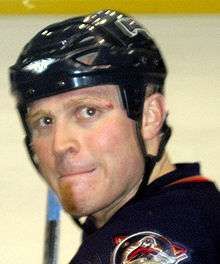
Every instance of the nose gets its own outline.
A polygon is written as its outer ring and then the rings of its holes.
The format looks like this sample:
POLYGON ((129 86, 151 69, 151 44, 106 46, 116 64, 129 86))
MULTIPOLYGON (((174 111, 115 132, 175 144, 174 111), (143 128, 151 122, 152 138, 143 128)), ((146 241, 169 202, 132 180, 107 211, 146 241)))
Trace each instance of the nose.
POLYGON ((70 126, 70 123, 66 121, 59 121, 61 122, 57 122, 54 128, 53 145, 53 151, 55 155, 63 154, 67 152, 74 153, 72 154, 77 154, 80 150, 79 131, 78 132, 76 128, 75 130, 71 124, 70 126))

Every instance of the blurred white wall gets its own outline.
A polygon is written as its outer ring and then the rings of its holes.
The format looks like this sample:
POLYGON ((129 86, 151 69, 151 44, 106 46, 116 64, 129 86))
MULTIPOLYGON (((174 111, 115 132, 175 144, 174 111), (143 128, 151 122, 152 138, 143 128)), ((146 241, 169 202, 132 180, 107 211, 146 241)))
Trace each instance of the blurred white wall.
MULTIPOLYGON (((220 40, 219 36, 220 16, 193 16, 138 16, 139 21, 145 24, 160 46, 168 64, 169 72, 166 88, 170 122, 173 128, 173 135, 169 145, 169 152, 174 162, 187 161, 200 161, 202 165, 202 172, 220 185, 220 142, 219 138, 220 134, 220 40)), ((0 178, 0 235, 1 239, 0 254, 0 263, 15 264, 24 264, 28 263, 37 264, 42 262, 45 220, 46 196, 46 186, 31 166, 24 150, 22 142, 23 133, 15 113, 13 98, 10 98, 7 72, 9 66, 14 63, 21 48, 38 30, 50 23, 63 19, 63 17, 37 17, 9 16, 0 18, 0 125, 1 129, 0 146, 0 163, 2 171, 0 178)), ((67 263, 75 252, 79 244, 80 238, 79 230, 73 225, 68 216, 63 213, 62 215, 59 263, 67 263)))

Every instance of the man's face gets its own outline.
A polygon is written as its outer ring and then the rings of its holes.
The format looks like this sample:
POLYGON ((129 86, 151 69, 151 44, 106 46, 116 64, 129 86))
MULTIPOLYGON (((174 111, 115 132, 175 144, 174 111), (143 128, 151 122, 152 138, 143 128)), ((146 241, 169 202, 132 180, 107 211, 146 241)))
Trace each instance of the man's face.
POLYGON ((32 131, 32 143, 33 149, 39 161, 39 165, 42 173, 48 183, 56 192, 66 211, 76 216, 89 215, 97 213, 122 204, 129 199, 134 190, 139 184, 144 172, 144 162, 137 138, 136 134, 134 121, 128 118, 126 113, 119 99, 117 87, 112 85, 105 85, 71 91, 35 101, 30 107, 28 114, 27 121, 32 131))

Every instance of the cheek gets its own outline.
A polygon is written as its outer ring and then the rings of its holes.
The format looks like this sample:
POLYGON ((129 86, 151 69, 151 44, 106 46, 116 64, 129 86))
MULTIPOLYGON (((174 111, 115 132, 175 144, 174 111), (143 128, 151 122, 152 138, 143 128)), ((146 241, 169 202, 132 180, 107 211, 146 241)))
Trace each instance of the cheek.
POLYGON ((110 168, 110 164, 113 169, 120 170, 127 170, 132 168, 129 166, 136 166, 142 156, 139 146, 136 135, 135 128, 132 123, 127 117, 125 118, 114 117, 110 120, 108 120, 97 128, 94 133, 90 133, 88 141, 88 145, 92 153, 98 158, 104 162, 106 167, 110 168), (130 163, 128 166, 128 162, 130 163))
POLYGON ((48 140, 36 139, 37 140, 33 140, 32 146, 36 157, 36 159, 39 164, 40 168, 43 173, 45 180, 50 183, 52 182, 52 177, 49 175, 52 175, 51 171, 53 171, 55 167, 55 163, 54 158, 52 154, 50 144, 48 140))
POLYGON ((96 151, 101 152, 106 154, 109 153, 117 152, 121 147, 121 146, 125 144, 127 137, 126 133, 124 133, 124 129, 123 125, 119 122, 111 121, 107 121, 94 130, 94 132, 89 135, 88 143, 91 147, 96 149, 96 151))
POLYGON ((43 164, 50 160, 51 155, 50 151, 49 142, 43 139, 34 139, 32 143, 32 147, 34 152, 39 160, 39 162, 43 163, 43 164))

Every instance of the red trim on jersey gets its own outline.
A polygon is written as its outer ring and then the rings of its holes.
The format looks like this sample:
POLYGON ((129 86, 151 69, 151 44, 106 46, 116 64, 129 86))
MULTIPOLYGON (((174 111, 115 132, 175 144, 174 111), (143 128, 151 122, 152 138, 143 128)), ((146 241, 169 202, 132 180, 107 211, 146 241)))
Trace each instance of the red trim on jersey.
POLYGON ((199 176, 194 176, 188 177, 181 179, 180 179, 169 184, 166 186, 170 186, 175 184, 184 183, 199 182, 209 182, 209 179, 205 177, 201 176, 197 175, 199 176))

